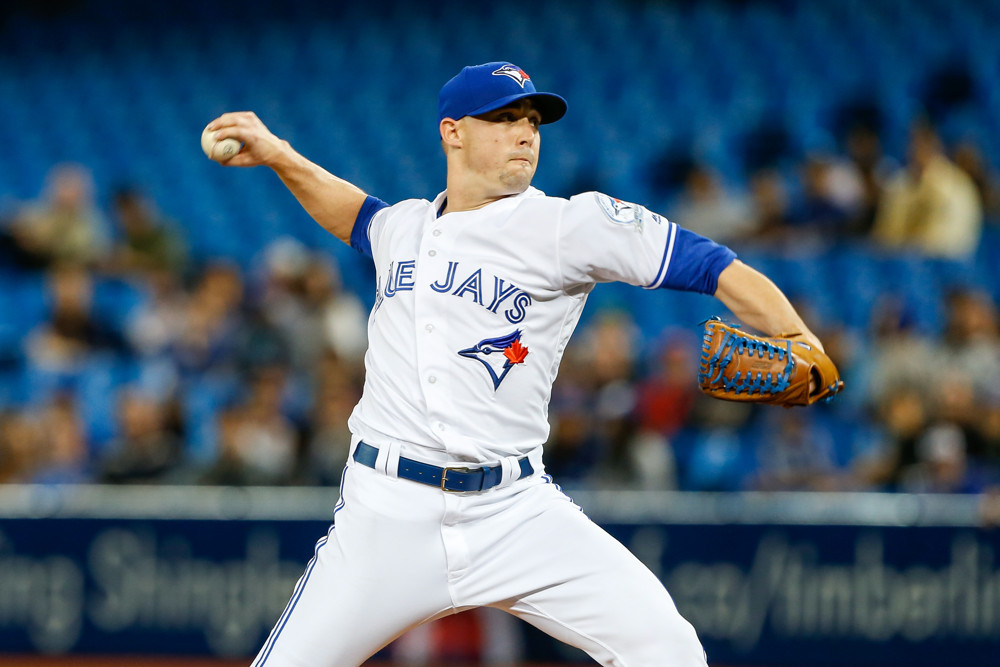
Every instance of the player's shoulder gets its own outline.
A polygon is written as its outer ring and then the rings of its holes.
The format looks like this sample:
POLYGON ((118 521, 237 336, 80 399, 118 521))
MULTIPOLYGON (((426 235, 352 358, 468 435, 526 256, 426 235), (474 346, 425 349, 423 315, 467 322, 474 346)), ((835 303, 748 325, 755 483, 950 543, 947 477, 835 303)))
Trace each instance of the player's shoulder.
POLYGON ((395 216, 404 216, 408 214, 425 214, 427 210, 433 206, 433 202, 420 198, 413 198, 402 200, 385 208, 386 213, 395 216))
POLYGON ((655 218, 658 223, 661 219, 659 215, 651 212, 643 206, 599 191, 587 191, 571 197, 567 202, 567 213, 576 218, 601 220, 618 225, 630 225, 641 224, 646 217, 655 218))

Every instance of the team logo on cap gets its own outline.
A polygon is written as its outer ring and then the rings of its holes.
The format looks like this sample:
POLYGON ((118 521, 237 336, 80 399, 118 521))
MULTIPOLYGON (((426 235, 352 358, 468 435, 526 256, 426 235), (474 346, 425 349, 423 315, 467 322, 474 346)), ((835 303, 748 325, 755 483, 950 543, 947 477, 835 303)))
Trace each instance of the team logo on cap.
POLYGON ((505 65, 491 73, 495 76, 506 76, 511 78, 519 84, 523 88, 526 81, 530 81, 530 77, 524 70, 512 65, 505 65))
POLYGON ((522 331, 518 329, 511 333, 500 337, 484 339, 472 347, 461 350, 457 353, 464 357, 475 360, 483 364, 489 374, 496 391, 509 371, 514 365, 523 363, 528 353, 528 348, 520 343, 522 331))

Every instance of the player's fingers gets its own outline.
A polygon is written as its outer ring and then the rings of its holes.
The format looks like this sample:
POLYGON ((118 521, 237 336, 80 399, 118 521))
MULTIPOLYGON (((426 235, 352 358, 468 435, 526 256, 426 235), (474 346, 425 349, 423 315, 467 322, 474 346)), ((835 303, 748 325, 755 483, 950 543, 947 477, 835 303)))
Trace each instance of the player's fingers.
POLYGON ((251 111, 242 111, 240 112, 226 112, 210 122, 206 128, 213 131, 226 127, 237 126, 251 126, 255 124, 261 124, 255 113, 251 111))
POLYGON ((224 166, 243 167, 258 166, 261 162, 249 152, 242 151, 227 160, 220 160, 219 163, 224 166))

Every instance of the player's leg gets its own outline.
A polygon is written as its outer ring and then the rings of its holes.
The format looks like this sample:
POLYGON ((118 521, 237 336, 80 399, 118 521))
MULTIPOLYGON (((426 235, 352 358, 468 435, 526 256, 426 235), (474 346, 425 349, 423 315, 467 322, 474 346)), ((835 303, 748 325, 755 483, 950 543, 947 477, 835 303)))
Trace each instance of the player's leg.
POLYGON ((437 529, 440 525, 439 510, 427 504, 435 500, 432 494, 410 494, 415 485, 404 480, 392 479, 359 466, 348 469, 342 489, 342 506, 335 512, 335 526, 317 544, 314 558, 310 561, 289 602, 251 667, 347 667, 359 665, 402 632, 442 613, 450 613, 452 602, 447 589, 444 554, 437 529))
POLYGON ((470 603, 481 603, 490 593, 509 592, 508 601, 498 605, 562 641, 583 649, 602 665, 614 667, 704 667, 707 659, 693 627, 681 616, 661 582, 621 544, 596 525, 551 484, 530 489, 528 503, 520 502, 512 524, 516 527, 491 546, 487 565, 495 563, 494 569, 480 571, 468 589, 470 603))

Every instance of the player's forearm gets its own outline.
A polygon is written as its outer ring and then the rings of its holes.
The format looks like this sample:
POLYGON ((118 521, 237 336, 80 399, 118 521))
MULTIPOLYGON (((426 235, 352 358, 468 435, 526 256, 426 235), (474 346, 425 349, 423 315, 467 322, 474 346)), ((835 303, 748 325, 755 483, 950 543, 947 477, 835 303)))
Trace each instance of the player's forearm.
POLYGON ((719 274, 718 285, 715 296, 725 304, 736 317, 746 324, 768 335, 801 333, 808 342, 822 349, 822 344, 808 328, 787 298, 770 279, 754 269, 736 260, 719 274))
POLYGON ((360 188, 335 176, 296 152, 286 143, 284 151, 269 165, 312 218, 321 226, 343 242, 349 243, 354 224, 359 211, 367 196, 360 188))

